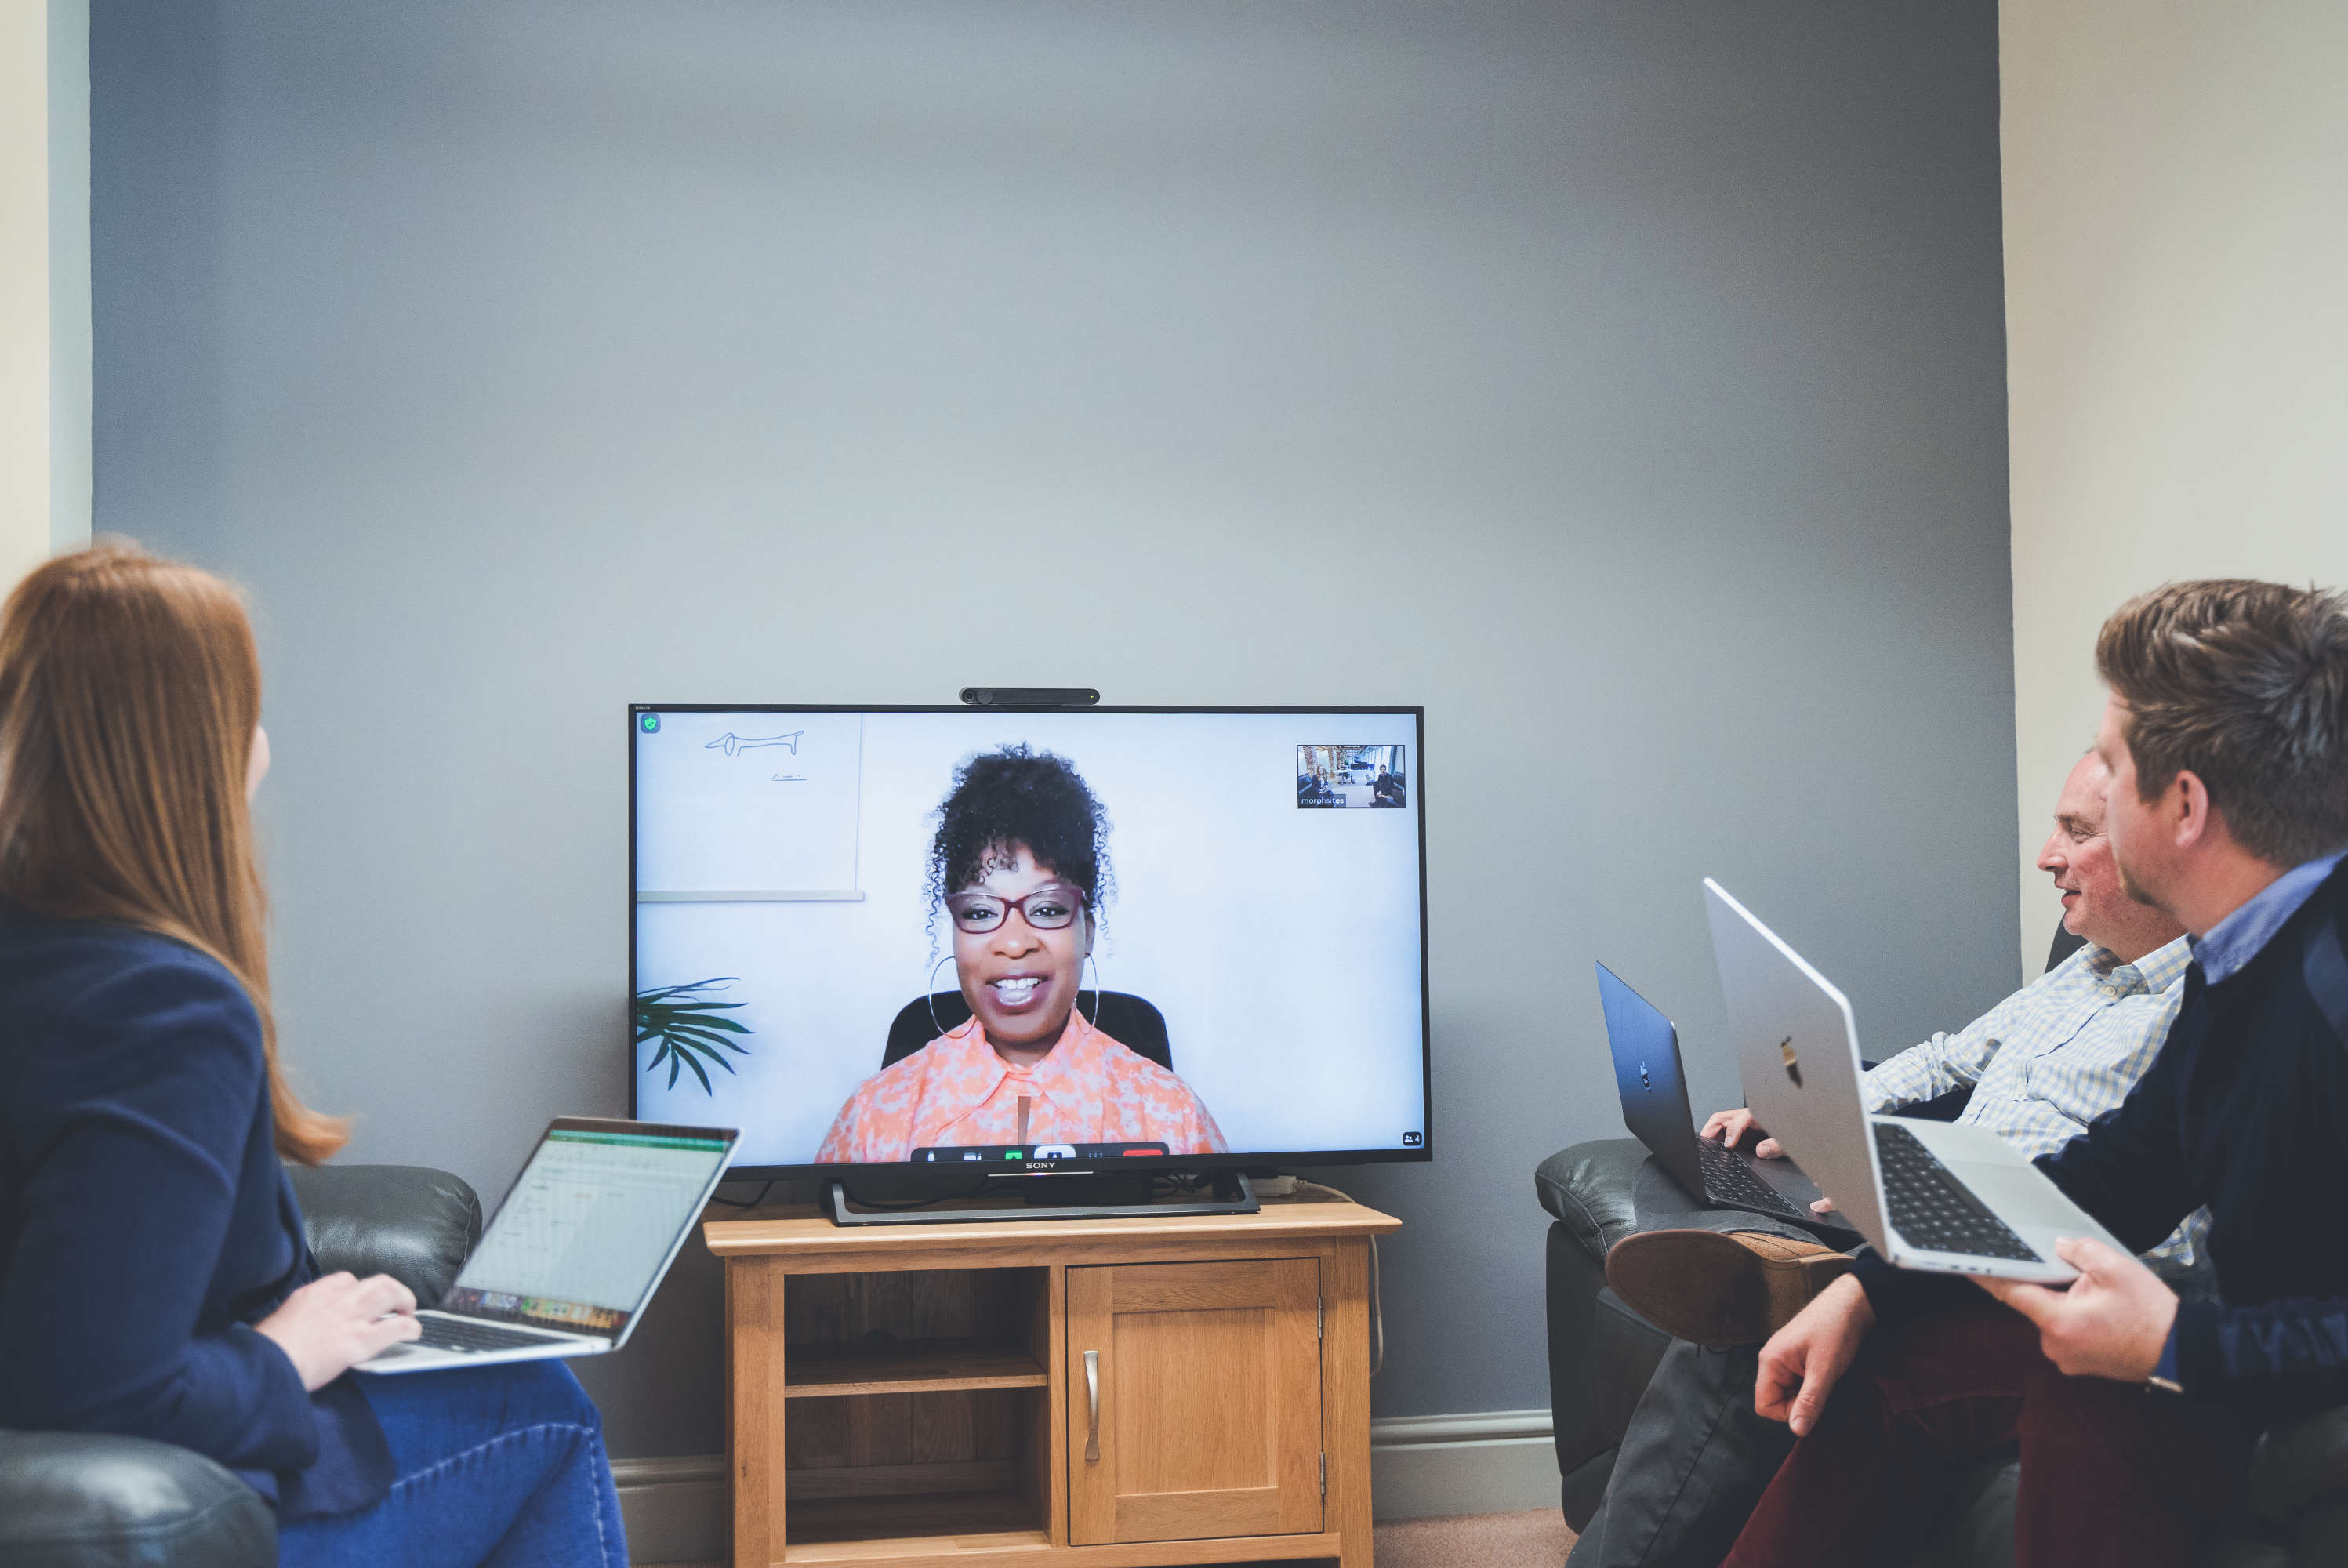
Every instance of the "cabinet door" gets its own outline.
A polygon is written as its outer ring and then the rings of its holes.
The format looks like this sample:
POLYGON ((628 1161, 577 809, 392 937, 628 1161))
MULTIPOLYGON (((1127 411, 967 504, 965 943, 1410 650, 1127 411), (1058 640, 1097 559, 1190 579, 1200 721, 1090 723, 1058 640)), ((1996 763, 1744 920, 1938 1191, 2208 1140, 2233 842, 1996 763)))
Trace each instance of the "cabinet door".
POLYGON ((1323 1528, 1319 1263, 1307 1259, 1072 1267, 1066 1271, 1071 1543, 1088 1544, 1317 1532, 1323 1528))

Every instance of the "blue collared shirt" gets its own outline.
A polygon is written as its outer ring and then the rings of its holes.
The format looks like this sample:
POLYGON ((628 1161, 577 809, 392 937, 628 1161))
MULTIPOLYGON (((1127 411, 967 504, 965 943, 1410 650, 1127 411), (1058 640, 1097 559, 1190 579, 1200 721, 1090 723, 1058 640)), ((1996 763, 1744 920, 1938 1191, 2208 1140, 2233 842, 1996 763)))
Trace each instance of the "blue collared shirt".
POLYGON ((2304 903, 2348 853, 2347 850, 2301 863, 2285 872, 2217 923, 2207 934, 2193 942, 2193 956, 2200 964, 2206 984, 2217 985, 2236 973, 2258 954, 2275 934, 2304 903))

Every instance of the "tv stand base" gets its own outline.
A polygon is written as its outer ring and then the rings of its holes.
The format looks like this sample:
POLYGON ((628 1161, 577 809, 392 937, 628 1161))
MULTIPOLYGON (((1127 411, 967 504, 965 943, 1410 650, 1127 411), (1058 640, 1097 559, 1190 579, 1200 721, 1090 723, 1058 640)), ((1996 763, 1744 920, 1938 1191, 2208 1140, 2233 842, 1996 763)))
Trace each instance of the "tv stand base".
POLYGON ((1306 1568, 1372 1568, 1370 1242, 1399 1222, 1330 1192, 1312 1191, 1247 1213, 989 1227, 932 1223, 844 1230, 811 1205, 705 1222, 702 1234, 725 1268, 732 1568, 1162 1568, 1274 1563, 1306 1568))

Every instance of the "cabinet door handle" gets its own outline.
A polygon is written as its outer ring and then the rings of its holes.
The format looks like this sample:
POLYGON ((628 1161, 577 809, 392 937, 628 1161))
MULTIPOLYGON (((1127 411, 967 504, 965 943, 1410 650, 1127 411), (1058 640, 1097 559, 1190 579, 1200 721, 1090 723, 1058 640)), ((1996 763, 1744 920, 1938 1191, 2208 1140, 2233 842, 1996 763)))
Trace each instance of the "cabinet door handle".
POLYGON ((1100 1455, 1098 1439, 1100 1411, 1099 1385, 1099 1351, 1088 1350, 1083 1353, 1088 1407, 1088 1427, 1085 1455, 1086 1463, 1099 1462, 1100 1455))

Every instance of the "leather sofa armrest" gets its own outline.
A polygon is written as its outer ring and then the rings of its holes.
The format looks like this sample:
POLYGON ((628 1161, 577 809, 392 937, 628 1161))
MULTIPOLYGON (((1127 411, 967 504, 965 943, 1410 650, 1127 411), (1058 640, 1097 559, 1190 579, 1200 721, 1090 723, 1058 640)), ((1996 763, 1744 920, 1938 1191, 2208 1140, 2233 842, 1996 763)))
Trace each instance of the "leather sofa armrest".
POLYGON ((140 1438, 97 1434, 0 1432, 0 1563, 30 1565, 167 1563, 176 1568, 270 1568, 278 1559, 274 1513, 258 1494, 225 1468, 190 1450, 140 1438))
POLYGON ((2258 1438, 2245 1481, 2245 1499, 2252 1512, 2286 1530, 2293 1528, 2304 1512, 2327 1499, 2348 1499, 2348 1408, 2342 1408, 2273 1428, 2258 1438))
POLYGON ((1570 1147, 1544 1160, 1535 1170, 1536 1196, 1544 1209, 1562 1223, 1589 1257, 1602 1261, 1615 1242, 1634 1232, 1678 1228, 1761 1231, 1798 1240, 1815 1240, 1811 1233, 1771 1217, 1740 1211, 1712 1208, 1685 1191, 1635 1139, 1598 1140, 1570 1147))
POLYGON ((303 1211, 310 1247, 323 1274, 346 1270, 361 1276, 387 1273, 407 1285, 422 1306, 436 1305, 454 1281, 481 1233, 482 1211, 475 1190, 456 1175, 427 1168, 389 1165, 332 1165, 314 1168, 289 1165, 288 1172, 303 1211))

